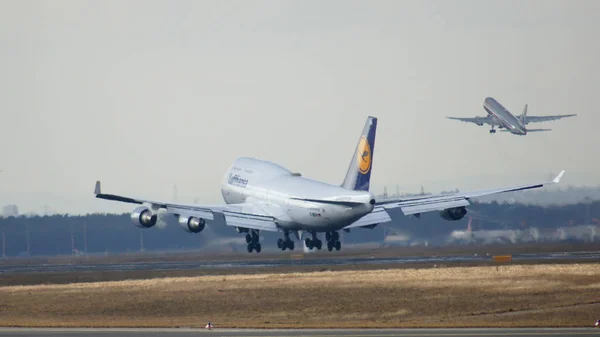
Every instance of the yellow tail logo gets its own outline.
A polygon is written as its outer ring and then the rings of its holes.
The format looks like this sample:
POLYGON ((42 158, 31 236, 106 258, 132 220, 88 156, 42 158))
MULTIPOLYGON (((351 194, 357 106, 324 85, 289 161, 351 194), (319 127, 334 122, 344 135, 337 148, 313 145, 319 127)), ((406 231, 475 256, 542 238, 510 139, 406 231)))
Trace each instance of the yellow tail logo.
POLYGON ((362 174, 366 174, 369 172, 371 165, 371 160, 372 158, 371 153, 371 149, 368 140, 363 135, 360 140, 359 144, 357 148, 357 162, 359 170, 362 174))

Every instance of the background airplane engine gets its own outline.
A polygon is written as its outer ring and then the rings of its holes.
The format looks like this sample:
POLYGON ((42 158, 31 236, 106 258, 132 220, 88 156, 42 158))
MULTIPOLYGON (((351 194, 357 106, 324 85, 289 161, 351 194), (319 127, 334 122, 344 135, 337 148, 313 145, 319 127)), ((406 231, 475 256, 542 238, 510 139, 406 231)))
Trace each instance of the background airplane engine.
POLYGON ((446 209, 440 212, 440 216, 445 220, 454 221, 462 219, 467 213, 467 211, 465 207, 455 207, 457 208, 452 208, 446 209))
POLYGON ((141 228, 148 228, 152 227, 156 225, 158 219, 158 215, 152 213, 148 208, 144 206, 140 206, 134 210, 131 214, 131 219, 135 226, 141 228))
POLYGON ((204 228, 205 226, 206 220, 202 218, 192 217, 180 216, 179 219, 179 223, 186 232, 191 233, 197 233, 201 232, 204 228))

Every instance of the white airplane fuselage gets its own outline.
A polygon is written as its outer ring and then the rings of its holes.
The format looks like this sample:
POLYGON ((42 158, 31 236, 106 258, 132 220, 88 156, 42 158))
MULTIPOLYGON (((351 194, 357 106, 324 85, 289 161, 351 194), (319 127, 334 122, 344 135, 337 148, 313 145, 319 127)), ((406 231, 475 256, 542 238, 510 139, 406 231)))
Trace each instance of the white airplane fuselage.
POLYGON ((375 202, 374 196, 371 192, 352 190, 303 177, 283 167, 271 162, 245 157, 240 157, 228 169, 221 182, 221 192, 226 204, 239 204, 251 202, 275 218, 277 223, 282 229, 293 230, 305 230, 311 232, 320 232, 337 231, 359 219, 373 210, 375 202), (329 200, 337 203, 319 202, 313 199, 329 200), (314 201, 296 200, 298 199, 312 199, 314 201), (339 202, 351 202, 348 204, 339 204, 339 202))
POLYGON ((487 97, 484 101, 483 105, 484 109, 489 115, 494 117, 498 122, 501 128, 503 127, 512 133, 518 135, 526 135, 527 131, 525 127, 518 118, 511 113, 504 107, 492 97, 487 97))

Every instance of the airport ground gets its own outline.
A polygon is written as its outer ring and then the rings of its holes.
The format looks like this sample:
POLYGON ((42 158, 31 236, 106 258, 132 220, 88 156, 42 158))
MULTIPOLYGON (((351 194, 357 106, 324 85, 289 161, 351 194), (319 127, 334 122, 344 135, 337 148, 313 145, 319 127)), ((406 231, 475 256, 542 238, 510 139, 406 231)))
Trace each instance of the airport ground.
MULTIPOLYGON (((135 252, 110 255, 97 254, 84 256, 73 256, 23 257, 0 260, 0 266, 13 264, 22 265, 32 264, 34 265, 91 263, 102 264, 177 261, 230 261, 234 260, 257 261, 268 259, 288 259, 292 256, 301 255, 305 258, 315 259, 344 258, 365 258, 374 257, 379 258, 421 256, 453 256, 469 254, 487 254, 494 255, 515 254, 554 253, 588 251, 600 251, 600 241, 593 242, 559 242, 537 243, 504 244, 468 245, 429 246, 391 246, 381 247, 375 244, 358 246, 358 248, 352 248, 345 245, 341 251, 328 252, 327 250, 315 251, 304 255, 299 243, 294 251, 276 252, 263 251, 259 254, 254 253, 250 254, 245 251, 245 246, 240 252, 222 251, 208 251, 204 250, 190 251, 144 252, 135 252)), ((265 242, 264 245, 271 244, 275 246, 275 242, 265 242)))
POLYGON ((0 337, 113 337, 136 336, 153 337, 180 336, 217 335, 223 337, 282 337, 286 336, 295 337, 374 337, 378 336, 397 337, 473 337, 492 336, 529 337, 533 336, 540 337, 583 337, 600 336, 600 329, 588 328, 543 328, 511 329, 499 328, 449 329, 268 329, 224 329, 208 330, 193 328, 147 328, 143 329, 135 328, 117 328, 113 329, 79 328, 0 328, 0 337))
MULTIPOLYGON (((580 260, 575 257, 561 261, 529 259, 498 266, 491 260, 437 264, 428 263, 376 264, 359 263, 331 266, 298 266, 291 264, 274 267, 252 267, 231 269, 111 271, 5 274, 0 279, 0 325, 30 327, 201 327, 209 321, 222 328, 288 328, 477 327, 590 327, 600 312, 600 263, 597 259, 580 260)), ((540 246, 525 245, 517 246, 433 248, 396 248, 347 252, 338 258, 386 256, 425 254, 509 254, 515 252, 573 252, 598 248, 591 244, 564 245, 540 246)), ((212 257, 216 259, 296 259, 302 252, 295 252, 296 256, 285 254, 265 256, 254 254, 212 257)), ((331 258, 331 252, 306 254, 306 259, 331 258)), ((144 259, 148 256, 124 257, 105 257, 116 264, 118 259, 144 259)), ((162 258, 177 259, 174 254, 162 258)))

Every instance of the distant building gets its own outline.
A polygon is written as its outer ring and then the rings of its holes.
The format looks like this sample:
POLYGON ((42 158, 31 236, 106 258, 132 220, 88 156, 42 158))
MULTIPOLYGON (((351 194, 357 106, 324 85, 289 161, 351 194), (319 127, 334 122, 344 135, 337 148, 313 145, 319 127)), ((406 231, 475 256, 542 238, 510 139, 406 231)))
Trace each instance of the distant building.
POLYGON ((17 205, 11 205, 5 205, 2 210, 2 213, 3 217, 16 217, 19 215, 19 211, 17 205))

